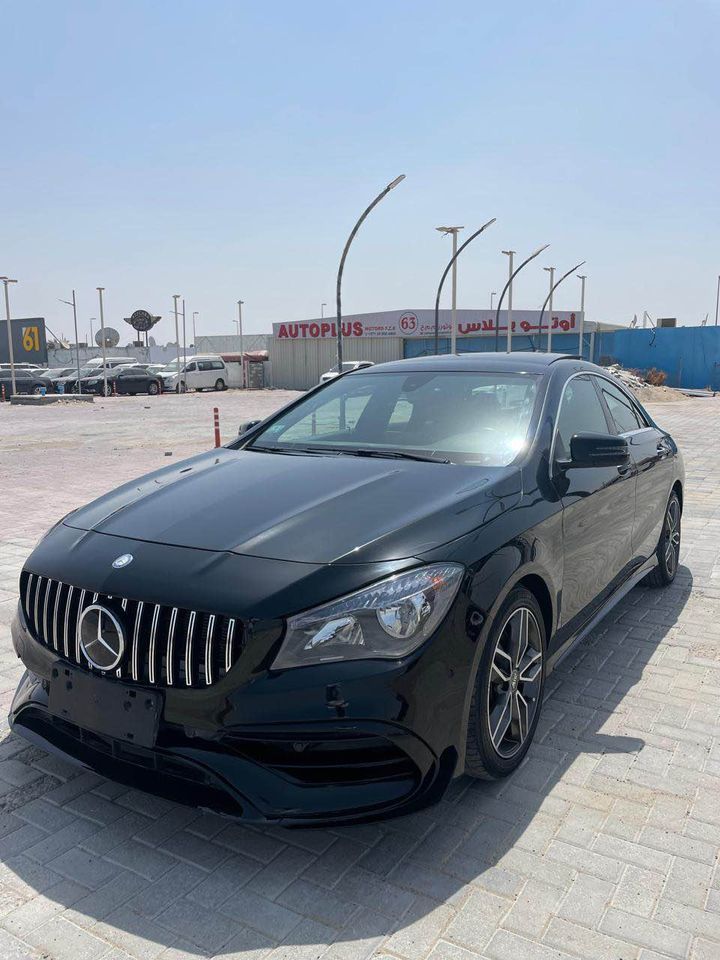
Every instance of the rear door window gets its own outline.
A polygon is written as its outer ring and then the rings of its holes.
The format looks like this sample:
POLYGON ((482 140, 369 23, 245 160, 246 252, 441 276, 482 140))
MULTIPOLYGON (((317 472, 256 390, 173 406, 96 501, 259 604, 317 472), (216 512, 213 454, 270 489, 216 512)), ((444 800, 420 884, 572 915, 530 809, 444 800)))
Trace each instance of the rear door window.
POLYGON ((630 399, 620 390, 605 380, 598 380, 600 388, 604 400, 619 434, 630 432, 644 428, 646 424, 630 399))

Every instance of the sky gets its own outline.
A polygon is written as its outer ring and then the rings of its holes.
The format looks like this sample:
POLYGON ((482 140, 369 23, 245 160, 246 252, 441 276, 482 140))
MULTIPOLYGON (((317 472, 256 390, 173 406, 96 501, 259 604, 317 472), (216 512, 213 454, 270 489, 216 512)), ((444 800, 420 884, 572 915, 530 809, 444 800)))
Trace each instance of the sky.
MULTIPOLYGON (((13 316, 44 316, 51 330, 71 336, 71 309, 58 302, 77 290, 80 337, 98 314, 97 285, 105 286, 105 323, 131 333, 122 320, 139 307, 164 317, 154 332, 159 343, 173 338, 172 294, 182 294, 201 334, 233 333, 237 299, 242 299, 245 332, 268 332, 273 321, 306 319, 332 313, 338 261, 348 232, 367 203, 398 174, 407 177, 365 221, 348 258, 343 286, 343 313, 430 307, 452 246, 433 227, 464 224, 467 234, 493 216, 498 221, 464 252, 459 265, 458 306, 484 308, 506 280, 508 247, 523 255, 548 242, 552 246, 515 281, 514 307, 538 308, 548 289, 547 265, 563 271, 585 258, 587 319, 626 323, 644 310, 694 325, 713 313, 720 262, 718 0, 619 0, 515 2, 397 0, 258 2, 239 0, 51 0, 2 0, 2 53, 0 57, 0 272, 19 279, 12 291, 13 316)), ((577 309, 581 284, 572 276, 555 294, 555 309, 577 309)))

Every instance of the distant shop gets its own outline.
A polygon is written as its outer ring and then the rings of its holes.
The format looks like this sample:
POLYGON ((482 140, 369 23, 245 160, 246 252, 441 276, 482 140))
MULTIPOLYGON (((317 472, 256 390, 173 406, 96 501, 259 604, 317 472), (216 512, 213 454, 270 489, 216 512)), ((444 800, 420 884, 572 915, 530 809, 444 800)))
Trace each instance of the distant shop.
MULTIPOLYGON (((343 318, 344 360, 368 360, 376 363, 435 354, 435 316, 432 308, 347 315, 343 318)), ((332 317, 273 323, 273 334, 268 343, 274 386, 290 389, 309 389, 336 361, 337 323, 332 317)), ((553 350, 570 353, 579 353, 580 316, 576 311, 553 311, 552 316, 545 314, 541 331, 539 310, 512 310, 512 350, 547 350, 548 326, 550 322, 553 350)), ((501 311, 497 329, 494 310, 457 310, 458 352, 480 352, 507 348, 507 311, 501 311)), ((440 310, 438 327, 438 351, 444 354, 450 350, 451 310, 440 310)), ((598 325, 586 324, 584 330, 583 355, 589 355, 598 325)))

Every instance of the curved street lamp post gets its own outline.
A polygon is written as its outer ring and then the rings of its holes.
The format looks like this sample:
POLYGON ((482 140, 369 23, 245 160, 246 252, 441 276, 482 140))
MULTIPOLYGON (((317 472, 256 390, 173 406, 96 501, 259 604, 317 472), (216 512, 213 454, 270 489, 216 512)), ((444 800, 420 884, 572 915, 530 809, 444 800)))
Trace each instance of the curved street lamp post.
POLYGON ((489 226, 496 222, 497 218, 493 218, 471 235, 457 250, 453 255, 447 265, 441 277, 437 292, 435 304, 434 329, 434 352, 437 356, 439 352, 439 303, 443 285, 448 274, 459 256, 466 247, 489 226))
POLYGON ((581 300, 580 311, 579 334, 579 355, 583 358, 584 346, 583 342, 584 334, 585 310, 585 297, 586 275, 578 275, 581 282, 581 300))
POLYGON ((393 189, 405 178, 404 174, 396 178, 382 190, 363 212, 353 228, 347 240, 341 256, 337 276, 336 286, 337 334, 337 354, 338 372, 342 372, 343 352, 342 321, 341 294, 341 286, 345 262, 350 247, 360 227, 373 208, 393 189))
POLYGON ((9 299, 9 284, 19 282, 15 279, 7 277, 0 277, 4 285, 4 293, 6 313, 7 334, 8 348, 8 358, 10 363, 11 383, 12 395, 16 393, 16 385, 15 364, 12 337, 11 322, 9 299))
MULTIPOLYGON (((551 302, 554 290, 566 279, 578 269, 586 263, 586 261, 581 261, 560 277, 551 287, 541 309, 539 323, 539 334, 541 337, 542 331, 542 323, 545 310, 549 302, 551 302)), ((551 352, 551 331, 552 317, 550 317, 548 328, 549 335, 547 353, 551 352)))
POLYGON ((511 274, 501 293, 496 310, 495 329, 495 352, 498 352, 499 344, 499 320, 502 303, 506 293, 511 286, 513 280, 521 270, 541 253, 548 248, 550 244, 546 244, 539 248, 524 260, 511 274))
POLYGON ((82 394, 82 389, 80 379, 80 363, 78 337, 77 321, 76 298, 75 291, 73 288, 72 295, 72 301, 67 301, 58 297, 60 302, 73 307, 74 330, 76 353, 76 358, 78 382, 78 392, 82 394))

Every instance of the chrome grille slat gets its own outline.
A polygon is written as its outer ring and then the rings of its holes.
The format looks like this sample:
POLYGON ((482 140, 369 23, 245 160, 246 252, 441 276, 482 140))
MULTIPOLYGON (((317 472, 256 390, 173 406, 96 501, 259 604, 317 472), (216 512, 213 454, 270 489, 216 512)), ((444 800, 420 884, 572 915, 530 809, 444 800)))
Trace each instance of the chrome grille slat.
POLYGON ((138 602, 133 633, 131 656, 131 674, 134 681, 138 681, 138 663, 139 641, 139 634, 144 604, 141 600, 138 602))
POLYGON ((178 608, 173 607, 171 615, 168 634, 166 658, 166 677, 168 686, 173 686, 173 663, 174 665, 173 653, 174 637, 178 612, 178 608))
POLYGON ((40 634, 39 605, 40 590, 43 578, 39 575, 35 590, 33 620, 36 634, 40 634))
POLYGON ((81 660, 80 637, 80 618, 83 610, 85 598, 87 594, 86 590, 82 589, 80 594, 76 624, 75 662, 78 663, 82 662, 81 660))
POLYGON ((69 654, 69 618, 72 602, 73 593, 75 588, 70 585, 66 601, 64 623, 63 646, 64 654, 67 658, 69 654))
POLYGON ((46 642, 49 643, 48 624, 48 604, 51 587, 53 581, 49 578, 46 582, 46 584, 43 605, 43 635, 46 639, 46 642))
POLYGON ((150 684, 155 684, 155 651, 157 624, 161 608, 159 604, 156 604, 154 610, 152 619, 149 648, 148 657, 148 676, 150 684))
POLYGON ((189 618, 186 638, 185 659, 185 680, 186 686, 192 686, 192 644, 196 615, 195 611, 192 611, 189 618))
POLYGON ((21 576, 20 595, 29 631, 37 641, 60 657, 84 670, 103 676, 101 671, 92 669, 81 649, 79 625, 83 611, 91 602, 106 605, 124 623, 127 649, 119 666, 103 675, 114 681, 132 682, 157 688, 174 687, 205 689, 221 680, 243 654, 244 631, 242 622, 226 615, 163 605, 154 601, 140 601, 95 591, 23 570, 21 576))
POLYGON ((34 575, 30 574, 28 577, 26 585, 24 606, 26 615, 29 619, 31 609, 30 602, 30 598, 34 575))
POLYGON ((226 639, 225 658, 225 671, 228 672, 232 666, 233 660, 232 656, 233 648, 233 639, 235 627, 235 619, 231 618, 229 621, 226 639))
POLYGON ((210 615, 206 634, 205 653, 205 681, 206 685, 212 685, 212 652, 213 636, 215 624, 215 615, 210 615))

